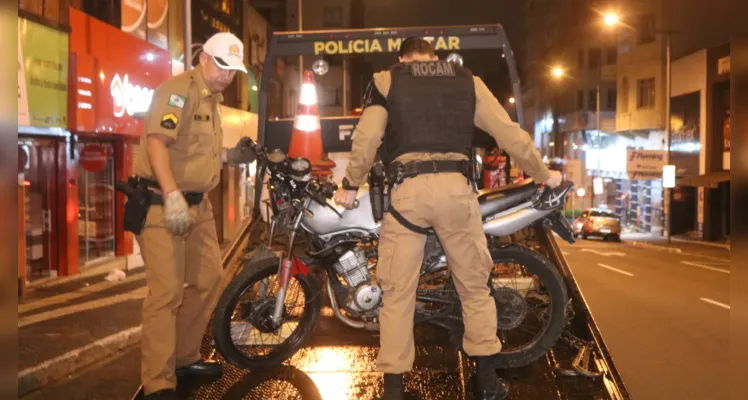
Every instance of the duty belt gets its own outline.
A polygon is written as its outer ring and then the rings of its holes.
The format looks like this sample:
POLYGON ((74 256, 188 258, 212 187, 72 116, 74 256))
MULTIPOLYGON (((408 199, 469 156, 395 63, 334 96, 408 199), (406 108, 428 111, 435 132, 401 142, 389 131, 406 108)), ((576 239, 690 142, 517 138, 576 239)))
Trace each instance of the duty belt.
MULTIPOLYGON (((405 179, 414 177, 421 174, 444 173, 448 173, 457 172, 463 174, 468 180, 468 184, 471 180, 471 166, 470 162, 462 160, 434 160, 432 161, 418 161, 405 163, 395 162, 391 163, 387 169, 387 175, 391 193, 393 186, 402 183, 405 179)), ((409 221, 395 209, 391 202, 387 210, 401 225, 414 232, 425 235, 432 231, 432 227, 422 227, 414 224, 409 221)))
POLYGON ((457 172, 463 174, 466 178, 470 179, 471 173, 470 162, 462 160, 434 160, 432 161, 417 161, 404 163, 394 162, 388 165, 387 171, 388 179, 391 185, 402 183, 405 179, 414 177, 421 174, 442 173, 446 173, 457 172))
MULTIPOLYGON (((197 192, 182 192, 185 200, 189 206, 194 206, 199 205, 202 201, 205 193, 197 192)), ((145 186, 149 188, 160 189, 160 185, 156 181, 144 178, 139 177, 135 177, 135 184, 145 186)), ((147 190, 150 195, 150 204, 155 205, 163 205, 164 203, 162 195, 153 191, 147 190)))

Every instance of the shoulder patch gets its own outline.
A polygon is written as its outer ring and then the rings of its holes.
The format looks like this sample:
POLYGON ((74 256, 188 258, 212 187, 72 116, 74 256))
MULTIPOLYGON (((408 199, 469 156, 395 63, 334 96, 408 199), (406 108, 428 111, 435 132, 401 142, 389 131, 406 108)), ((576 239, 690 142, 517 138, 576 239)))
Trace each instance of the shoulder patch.
POLYGON ((163 116, 161 121, 160 126, 166 129, 172 130, 176 129, 179 120, 175 114, 171 113, 170 113, 163 116))
POLYGON ((169 98, 168 105, 171 106, 176 107, 181 109, 185 107, 186 97, 179 95, 175 94, 171 94, 169 98))

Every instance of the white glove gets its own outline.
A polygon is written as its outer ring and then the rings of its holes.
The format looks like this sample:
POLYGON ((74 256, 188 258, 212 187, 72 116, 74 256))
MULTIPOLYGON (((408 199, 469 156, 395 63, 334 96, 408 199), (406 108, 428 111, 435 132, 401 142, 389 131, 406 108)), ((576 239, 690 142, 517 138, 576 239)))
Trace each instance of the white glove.
POLYGON ((183 196, 182 192, 178 190, 174 190, 167 195, 164 206, 165 210, 166 230, 174 236, 181 236, 186 234, 192 223, 192 220, 189 214, 189 207, 183 196))
POLYGON ((549 188, 554 188, 558 186, 562 183, 563 178, 561 172, 553 170, 552 171, 551 169, 549 178, 544 182, 545 185, 551 187, 549 188))

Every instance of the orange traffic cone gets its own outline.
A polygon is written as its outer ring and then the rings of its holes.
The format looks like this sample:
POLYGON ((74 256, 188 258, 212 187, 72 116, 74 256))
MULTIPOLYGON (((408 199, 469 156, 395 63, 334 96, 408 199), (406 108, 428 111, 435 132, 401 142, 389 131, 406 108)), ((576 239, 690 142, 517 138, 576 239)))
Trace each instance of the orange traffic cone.
POLYGON ((299 98, 299 102, 294 122, 288 155, 295 158, 302 157, 308 158, 312 165, 312 175, 319 177, 329 177, 336 164, 332 161, 325 158, 321 135, 321 130, 317 94, 313 72, 306 70, 304 76, 299 98))

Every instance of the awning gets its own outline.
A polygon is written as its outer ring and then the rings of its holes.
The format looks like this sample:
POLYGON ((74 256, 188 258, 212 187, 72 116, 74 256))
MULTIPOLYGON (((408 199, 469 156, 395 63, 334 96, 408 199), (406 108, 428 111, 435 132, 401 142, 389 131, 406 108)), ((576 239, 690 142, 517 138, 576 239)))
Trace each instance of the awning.
POLYGON ((730 181, 730 171, 720 171, 702 175, 695 175, 680 177, 676 179, 676 186, 708 187, 716 187, 721 182, 730 181))

